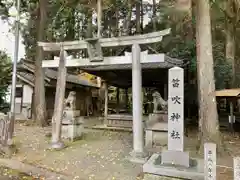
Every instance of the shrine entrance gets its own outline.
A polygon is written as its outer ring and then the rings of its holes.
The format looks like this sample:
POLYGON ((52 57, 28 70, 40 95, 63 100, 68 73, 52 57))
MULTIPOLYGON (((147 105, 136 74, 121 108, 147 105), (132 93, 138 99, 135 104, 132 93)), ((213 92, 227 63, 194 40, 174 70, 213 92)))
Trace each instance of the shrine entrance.
MULTIPOLYGON (((174 66, 182 66, 183 62, 181 60, 173 59, 163 54, 148 54, 148 51, 141 52, 140 45, 154 43, 161 41, 163 36, 167 35, 170 31, 169 29, 162 31, 142 35, 121 37, 117 38, 94 39, 79 41, 56 43, 47 43, 39 42, 39 46, 41 46, 44 51, 61 51, 60 58, 56 58, 53 60, 44 60, 42 66, 45 68, 59 68, 59 73, 63 68, 73 67, 77 67, 90 73, 99 76, 105 80, 104 86, 105 90, 105 104, 104 113, 105 123, 108 123, 108 85, 112 85, 120 88, 127 89, 131 87, 132 91, 132 115, 127 115, 123 118, 132 124, 133 134, 133 150, 131 153, 132 159, 139 159, 141 157, 145 158, 144 151, 143 122, 144 120, 142 114, 142 87, 146 87, 167 86, 167 74, 168 69, 174 66), (125 52, 125 56, 103 57, 101 47, 128 46, 132 46, 132 53, 125 52), (62 56, 66 50, 86 49, 87 48, 89 56, 88 59, 81 58, 79 59, 71 58, 67 60, 67 57, 62 56)), ((120 120, 124 117, 118 116, 120 120)), ((57 120, 61 122, 61 117, 57 120)))

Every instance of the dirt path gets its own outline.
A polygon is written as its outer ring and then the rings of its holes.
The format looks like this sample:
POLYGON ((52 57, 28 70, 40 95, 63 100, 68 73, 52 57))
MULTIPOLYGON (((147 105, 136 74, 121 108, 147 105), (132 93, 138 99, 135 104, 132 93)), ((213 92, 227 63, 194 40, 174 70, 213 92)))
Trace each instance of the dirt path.
POLYGON ((17 125, 16 128, 16 142, 20 147, 19 151, 13 158, 23 162, 29 163, 62 173, 61 174, 75 176, 77 180, 81 178, 88 179, 95 179, 102 180, 115 179, 134 180, 142 170, 141 166, 129 162, 126 158, 131 150, 132 138, 131 134, 127 132, 123 133, 107 131, 89 131, 84 135, 83 139, 75 142, 65 142, 69 147, 61 151, 52 151, 48 150, 49 144, 49 139, 44 136, 47 132, 50 132, 50 128, 42 129, 34 127, 29 127, 17 125))

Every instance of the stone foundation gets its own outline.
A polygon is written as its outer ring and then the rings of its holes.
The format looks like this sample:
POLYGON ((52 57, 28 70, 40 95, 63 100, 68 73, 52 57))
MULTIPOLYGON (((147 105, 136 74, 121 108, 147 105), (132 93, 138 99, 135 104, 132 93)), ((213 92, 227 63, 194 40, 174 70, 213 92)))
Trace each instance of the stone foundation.
POLYGON ((114 127, 132 127, 132 116, 130 115, 125 115, 115 114, 113 115, 108 115, 107 120, 107 126, 114 127))
POLYGON ((162 160, 160 159, 162 158, 161 154, 156 154, 158 153, 154 154, 153 154, 149 160, 143 165, 143 172, 146 173, 150 174, 159 175, 159 179, 163 178, 164 180, 163 176, 179 178, 184 179, 199 180, 203 180, 204 178, 204 171, 203 160, 197 159, 190 159, 190 165, 189 167, 170 165, 172 164, 166 165, 168 164, 161 164, 162 160))
POLYGON ((146 128, 145 131, 146 135, 145 140, 145 146, 148 148, 150 148, 158 146, 165 146, 167 145, 168 137, 168 124, 165 122, 158 122, 151 126, 146 128))

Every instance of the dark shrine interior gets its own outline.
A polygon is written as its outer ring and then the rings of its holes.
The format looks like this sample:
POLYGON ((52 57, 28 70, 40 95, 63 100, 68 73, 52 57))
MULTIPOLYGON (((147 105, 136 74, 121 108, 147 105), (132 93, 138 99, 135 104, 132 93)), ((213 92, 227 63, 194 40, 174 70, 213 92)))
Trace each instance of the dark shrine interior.
MULTIPOLYGON (((132 70, 130 69, 118 70, 114 69, 116 70, 103 70, 99 71, 93 70, 86 70, 87 72, 95 75, 100 77, 108 82, 108 84, 116 87, 125 88, 130 88, 132 85, 132 70)), ((168 83, 168 69, 142 69, 142 86, 145 87, 158 87, 168 83)))

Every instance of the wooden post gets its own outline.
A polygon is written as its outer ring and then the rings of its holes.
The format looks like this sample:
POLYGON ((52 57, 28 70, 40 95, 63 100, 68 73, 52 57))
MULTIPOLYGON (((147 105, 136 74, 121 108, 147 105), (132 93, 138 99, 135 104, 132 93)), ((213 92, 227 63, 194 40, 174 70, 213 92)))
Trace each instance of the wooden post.
POLYGON ((229 120, 231 132, 234 132, 233 124, 234 122, 234 114, 233 116, 234 110, 233 103, 233 99, 230 99, 230 113, 229 120))
POLYGON ((101 0, 97 0, 97 24, 98 28, 97 33, 97 37, 100 38, 101 36, 101 28, 102 14, 102 9, 101 0))
POLYGON ((24 91, 24 85, 22 85, 21 89, 22 87, 21 99, 20 112, 21 113, 22 113, 23 105, 24 91))
POLYGON ((55 99, 54 112, 52 119, 52 148, 55 149, 61 149, 64 147, 64 143, 62 142, 61 141, 61 130, 63 113, 65 97, 66 76, 67 73, 66 68, 65 66, 67 53, 64 51, 63 46, 61 49, 60 56, 58 73, 57 82, 55 99))
POLYGON ((129 100, 128 93, 128 88, 126 88, 125 91, 125 107, 128 112, 128 98, 129 100))
POLYGON ((168 98, 168 84, 164 84, 164 100, 167 100, 168 98))
POLYGON ((104 83, 104 87, 105 91, 104 94, 105 92, 105 96, 104 109, 104 124, 108 125, 107 124, 107 120, 108 112, 108 85, 106 81, 104 83))
POLYGON ((117 95, 116 99, 117 97, 116 109, 116 113, 119 114, 120 107, 118 106, 120 106, 119 99, 120 90, 117 86, 117 92, 116 97, 117 95))

